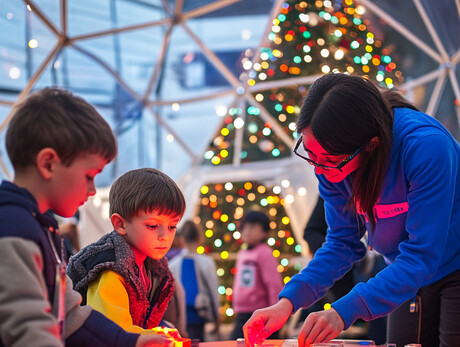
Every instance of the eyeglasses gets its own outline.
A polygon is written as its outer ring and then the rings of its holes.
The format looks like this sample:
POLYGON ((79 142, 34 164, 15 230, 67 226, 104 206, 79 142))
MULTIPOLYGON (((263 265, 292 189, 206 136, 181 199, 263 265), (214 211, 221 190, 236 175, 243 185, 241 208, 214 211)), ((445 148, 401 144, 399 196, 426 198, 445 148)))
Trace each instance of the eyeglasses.
POLYGON ((308 157, 308 153, 304 155, 298 152, 299 147, 302 145, 301 149, 302 148, 303 148, 302 136, 300 136, 295 147, 293 151, 294 153, 295 154, 305 160, 311 165, 318 167, 325 170, 338 170, 342 172, 341 168, 345 166, 348 163, 354 158, 356 157, 359 152, 360 152, 361 148, 357 150, 352 154, 339 163, 338 165, 334 167, 334 166, 323 165, 315 162, 308 157))

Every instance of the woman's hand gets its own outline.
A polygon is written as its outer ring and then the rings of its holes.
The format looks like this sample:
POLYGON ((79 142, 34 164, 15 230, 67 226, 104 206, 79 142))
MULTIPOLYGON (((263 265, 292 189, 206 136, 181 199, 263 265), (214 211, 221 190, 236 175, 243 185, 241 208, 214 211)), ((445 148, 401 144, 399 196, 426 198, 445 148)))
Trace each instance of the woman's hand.
POLYGON ((331 309, 323 311, 310 313, 306 319, 298 336, 298 347, 305 347, 315 342, 328 342, 338 336, 344 328, 344 323, 341 317, 332 307, 331 309))
POLYGON ((263 309, 256 310, 251 317, 246 323, 243 328, 245 339, 247 345, 253 347, 255 343, 260 344, 274 332, 280 329, 286 322, 293 310, 293 305, 287 298, 283 298, 274 305, 263 309))

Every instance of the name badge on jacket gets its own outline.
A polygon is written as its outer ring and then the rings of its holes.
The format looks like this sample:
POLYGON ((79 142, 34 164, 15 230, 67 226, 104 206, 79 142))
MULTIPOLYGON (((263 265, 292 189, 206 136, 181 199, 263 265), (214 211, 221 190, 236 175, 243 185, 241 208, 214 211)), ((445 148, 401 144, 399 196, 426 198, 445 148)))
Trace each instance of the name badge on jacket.
POLYGON ((386 218, 390 218, 398 215, 407 212, 409 208, 409 204, 406 202, 402 202, 402 203, 379 205, 375 206, 376 217, 380 219, 386 218))

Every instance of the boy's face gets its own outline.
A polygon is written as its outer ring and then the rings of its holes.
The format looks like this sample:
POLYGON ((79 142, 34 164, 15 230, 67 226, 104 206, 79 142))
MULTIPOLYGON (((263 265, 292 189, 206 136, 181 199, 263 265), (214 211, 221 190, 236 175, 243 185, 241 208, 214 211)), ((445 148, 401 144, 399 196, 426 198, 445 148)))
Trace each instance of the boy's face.
POLYGON ((95 176, 100 173, 107 163, 105 159, 98 155, 94 154, 82 154, 75 159, 70 166, 66 166, 59 162, 55 168, 51 180, 51 185, 47 195, 48 203, 50 209, 57 214, 63 217, 70 217, 75 214, 79 206, 83 205, 87 200, 89 196, 93 196, 96 192, 94 181, 95 176))
POLYGON ((241 231, 241 237, 242 241, 246 243, 249 246, 254 246, 262 242, 267 236, 267 234, 259 223, 254 223, 246 222, 246 224, 245 222, 241 231))
POLYGON ((136 216, 132 217, 130 221, 125 221, 125 227, 124 229, 128 243, 144 255, 157 260, 163 258, 170 248, 174 239, 177 227, 180 220, 180 216, 167 215, 163 214, 159 214, 155 211, 149 212, 140 211, 136 216))

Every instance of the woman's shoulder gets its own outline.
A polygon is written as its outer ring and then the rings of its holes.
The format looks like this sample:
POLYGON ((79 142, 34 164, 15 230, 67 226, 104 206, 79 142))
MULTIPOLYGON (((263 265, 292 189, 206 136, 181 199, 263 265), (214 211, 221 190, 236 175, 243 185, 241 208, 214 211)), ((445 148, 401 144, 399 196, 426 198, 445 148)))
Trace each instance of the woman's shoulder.
POLYGON ((393 135, 393 152, 400 151, 405 155, 413 155, 413 148, 424 147, 430 153, 436 154, 439 150, 445 151, 446 148, 453 147, 458 147, 458 144, 446 128, 437 120, 422 112, 404 108, 399 109, 395 109, 395 115, 393 135))
POLYGON ((451 135, 447 129, 436 119, 425 113, 407 108, 395 108, 394 115, 394 137, 404 136, 410 139, 416 139, 422 137, 436 134, 445 135, 451 138, 451 135))

